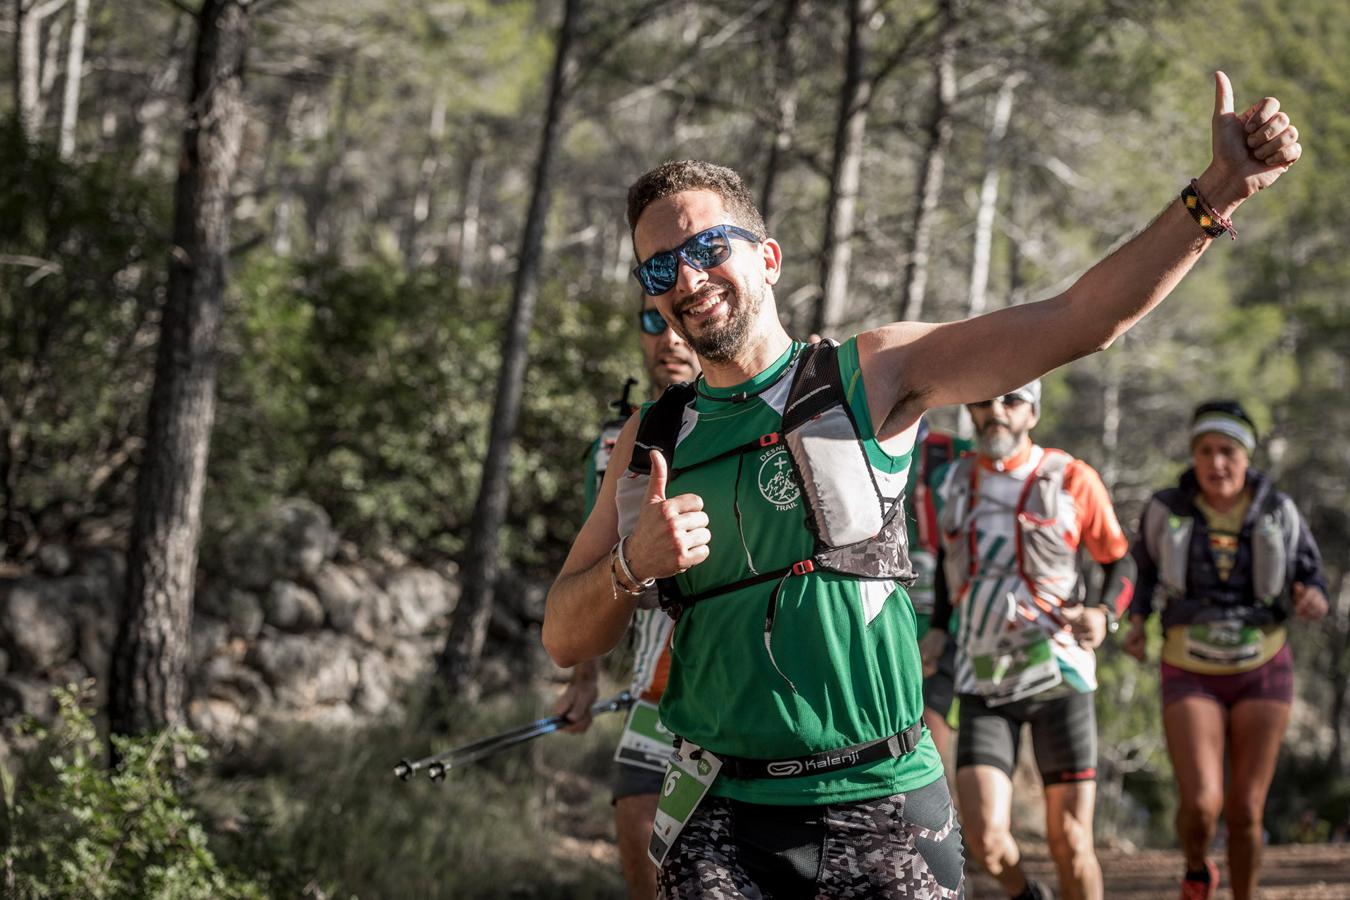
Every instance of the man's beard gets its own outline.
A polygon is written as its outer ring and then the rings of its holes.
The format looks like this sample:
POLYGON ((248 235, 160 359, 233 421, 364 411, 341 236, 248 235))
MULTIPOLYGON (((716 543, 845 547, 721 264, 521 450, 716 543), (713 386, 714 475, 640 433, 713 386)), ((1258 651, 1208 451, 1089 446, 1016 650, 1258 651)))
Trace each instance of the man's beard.
POLYGON ((1004 459, 1013 453, 1020 444, 1024 434, 1017 434, 1006 427, 996 428, 992 423, 979 433, 977 440, 980 453, 990 459, 999 460, 1004 459))
POLYGON ((727 313, 725 322, 711 327, 705 326, 701 334, 684 336, 686 341, 700 358, 715 363, 726 363, 732 361, 745 345, 759 313, 762 303, 762 292, 742 291, 734 286, 728 286, 725 298, 727 313))

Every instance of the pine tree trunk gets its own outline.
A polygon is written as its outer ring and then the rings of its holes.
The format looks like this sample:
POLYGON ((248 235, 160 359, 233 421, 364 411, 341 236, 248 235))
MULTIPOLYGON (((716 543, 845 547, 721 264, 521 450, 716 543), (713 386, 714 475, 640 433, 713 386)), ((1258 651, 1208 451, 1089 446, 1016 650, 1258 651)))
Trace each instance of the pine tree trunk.
POLYGON ((846 304, 855 214, 868 109, 873 84, 864 74, 870 42, 871 21, 876 11, 876 0, 848 0, 849 34, 845 76, 835 136, 833 161, 826 212, 819 285, 821 289, 812 323, 811 331, 828 337, 839 324, 846 304))
POLYGON ((52 21, 47 30, 45 43, 40 62, 39 89, 37 105, 34 116, 40 128, 46 121, 51 98, 58 75, 61 44, 64 30, 64 23, 58 18, 52 21))
POLYGON ((421 254, 419 238, 431 212, 434 181, 440 165, 441 144, 445 134, 446 104, 444 90, 438 90, 433 99, 425 148, 419 169, 412 210, 405 220, 401 241, 405 265, 410 270, 417 265, 421 254))
POLYGON ((166 126, 182 92, 179 87, 183 65, 191 39, 191 29, 186 22, 186 16, 176 16, 170 36, 168 59, 164 66, 150 79, 146 95, 136 109, 135 122, 139 128, 137 156, 132 168, 134 174, 144 174, 155 171, 159 166, 164 153, 166 126))
POLYGON ((486 165, 481 145, 475 139, 471 158, 466 166, 459 221, 459 233, 455 243, 458 274, 458 287, 469 288, 473 286, 477 268, 478 240, 480 225, 481 202, 486 165))
POLYGON ((353 101, 353 93, 365 74, 358 61, 348 59, 343 62, 333 89, 334 96, 323 120, 318 120, 321 131, 317 138, 322 144, 311 178, 302 192, 306 226, 315 255, 337 255, 342 252, 345 234, 342 217, 334 208, 333 200, 343 179, 343 164, 347 146, 347 124, 353 101))
POLYGON ((568 85, 572 77, 572 46, 580 14, 581 0, 566 0, 556 55, 530 206, 528 211, 515 280, 511 316, 503 346, 501 371, 492 422, 489 447, 470 529, 463 597, 439 661, 439 676, 452 695, 475 701, 480 690, 476 678, 490 620, 499 565, 499 534, 506 520, 509 488, 509 461, 518 423, 527 357, 527 348, 538 292, 539 270, 568 85))
POLYGON ((771 235, 775 229, 773 223, 775 191, 780 170, 792 144, 798 96, 796 70, 792 46, 792 37, 802 0, 783 0, 782 15, 776 26, 773 40, 778 48, 773 69, 773 83, 777 96, 774 122, 764 169, 764 178, 760 198, 760 213, 771 235))
POLYGON ((980 191, 975 230, 968 304, 968 315, 978 315, 985 311, 992 242, 992 234, 997 202, 1003 143, 1006 136, 1013 106, 1013 93, 1024 77, 1019 73, 1013 73, 1005 78, 995 99, 991 113, 986 146, 985 171, 980 191))
POLYGON ((197 18, 197 40, 176 195, 168 293, 163 313, 145 451, 137 479, 136 504, 130 541, 124 608, 113 655, 110 689, 110 723, 114 734, 140 733, 175 725, 183 719, 194 581, 209 442, 214 415, 217 353, 229 242, 230 186, 237 168, 243 127, 242 72, 250 26, 248 0, 204 0, 197 18))
POLYGON ((66 0, 15 0, 15 53, 14 57, 15 113, 20 132, 28 141, 37 141, 43 119, 41 83, 42 77, 41 39, 43 21, 62 7, 66 0))
POLYGON ((1014 158, 1010 166, 1010 181, 1008 207, 1009 260, 1007 305, 1015 305, 1024 301, 1026 291, 1025 254, 1023 247, 1026 225, 1027 190, 1023 178, 1019 177, 1020 168, 1018 159, 1014 158))
POLYGON ((58 152, 61 159, 68 160, 73 156, 75 148, 75 134, 78 117, 80 87, 84 58, 84 51, 87 27, 89 0, 75 0, 64 87, 58 152))
POLYGON ((911 232, 910 250, 905 269, 899 314, 900 320, 916 320, 921 317, 929 268, 933 226, 945 173, 946 154, 952 134, 952 115, 957 97, 955 66, 956 24, 955 0, 943 0, 937 54, 934 60, 934 100, 911 232))

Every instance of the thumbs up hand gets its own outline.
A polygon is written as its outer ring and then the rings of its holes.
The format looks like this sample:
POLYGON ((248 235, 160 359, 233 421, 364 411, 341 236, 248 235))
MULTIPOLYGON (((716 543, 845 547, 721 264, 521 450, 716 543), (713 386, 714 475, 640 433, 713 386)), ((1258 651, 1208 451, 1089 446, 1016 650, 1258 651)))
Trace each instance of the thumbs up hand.
POLYGON ((1218 71, 1215 75, 1215 97, 1212 121, 1212 164, 1200 181, 1202 196, 1226 216, 1238 203, 1270 185, 1301 156, 1302 148, 1298 141, 1299 133, 1275 97, 1263 97, 1239 114, 1234 113, 1233 87, 1225 73, 1218 71))
POLYGON ((640 580, 669 577, 680 573, 708 559, 711 536, 708 516, 703 511, 703 500, 698 494, 687 493, 666 499, 668 468, 665 458, 659 451, 651 450, 651 471, 647 494, 633 532, 624 543, 625 560, 632 574, 640 580))

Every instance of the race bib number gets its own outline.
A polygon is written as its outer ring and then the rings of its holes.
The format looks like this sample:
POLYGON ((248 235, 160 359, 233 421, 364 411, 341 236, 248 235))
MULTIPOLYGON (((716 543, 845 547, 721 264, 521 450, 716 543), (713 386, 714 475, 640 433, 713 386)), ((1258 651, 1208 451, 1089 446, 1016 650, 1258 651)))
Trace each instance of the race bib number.
POLYGON ((716 779, 722 764, 716 757, 685 741, 677 751, 670 756, 659 799, 649 849, 649 857, 658 867, 662 865, 681 832, 716 779))
POLYGON ((1186 635, 1186 653, 1195 660, 1214 663, 1235 664, 1250 662, 1261 656, 1263 636, 1262 629, 1239 622, 1226 621, 1201 624, 1189 626, 1186 635))
POLYGON ((656 704, 638 699, 631 708, 620 740, 614 755, 615 761, 654 771, 664 771, 673 750, 674 736, 660 721, 656 704))
POLYGON ((978 693, 988 698, 996 697, 1002 702, 1009 702, 1039 693, 1060 683, 1062 676, 1047 634, 1038 628, 1020 628, 1000 635, 991 647, 970 655, 978 693))

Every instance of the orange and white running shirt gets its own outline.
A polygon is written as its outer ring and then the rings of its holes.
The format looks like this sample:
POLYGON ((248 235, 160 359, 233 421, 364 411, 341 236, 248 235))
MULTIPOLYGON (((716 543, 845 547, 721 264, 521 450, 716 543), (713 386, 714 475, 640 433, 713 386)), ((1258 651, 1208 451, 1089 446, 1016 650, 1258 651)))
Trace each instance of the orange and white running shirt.
POLYGON ((659 609, 640 609, 635 612, 632 625, 634 646, 634 671, 629 690, 636 697, 652 702, 658 702, 666 686, 670 667, 670 643, 674 622, 668 615, 659 609))
MULTIPOLYGON (((1079 645, 1058 613, 1060 604, 1053 597, 1034 597, 1018 565, 1015 526, 1019 497, 1047 451, 1034 444, 1027 451, 995 464, 983 457, 978 458, 975 494, 967 528, 975 530, 972 576, 965 590, 955 594, 960 607, 956 688, 959 693, 979 693, 995 704, 1046 693, 1087 692, 1097 689, 1094 652, 1079 645)), ((1058 518, 1064 529, 1062 536, 1071 549, 1085 548, 1098 563, 1108 564, 1122 557, 1129 548, 1102 480, 1088 464, 1074 458, 1065 467, 1058 518)), ((948 466, 938 493, 944 495, 955 466, 948 466)))

